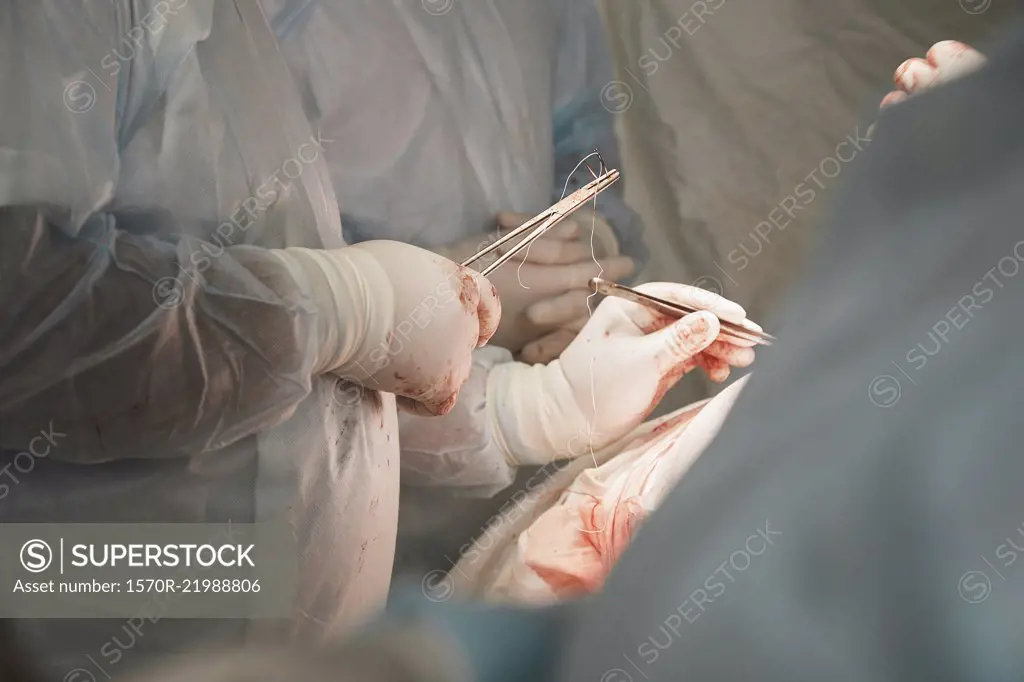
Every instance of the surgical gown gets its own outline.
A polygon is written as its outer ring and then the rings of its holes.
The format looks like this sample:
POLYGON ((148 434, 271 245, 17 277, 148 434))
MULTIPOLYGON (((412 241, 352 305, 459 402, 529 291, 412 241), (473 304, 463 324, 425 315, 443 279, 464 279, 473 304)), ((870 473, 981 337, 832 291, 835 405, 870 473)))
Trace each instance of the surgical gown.
MULTIPOLYGON (((348 243, 372 239, 392 239, 430 248, 493 232, 500 211, 539 212, 561 197, 570 173, 584 157, 597 149, 610 167, 621 167, 611 112, 602 104, 602 92, 613 76, 603 26, 593 0, 449 1, 263 0, 284 55, 300 88, 307 117, 329 137, 345 141, 325 149, 348 243)), ((511 484, 516 474, 497 447, 486 419, 485 392, 488 372, 495 364, 512 361, 504 349, 486 347, 475 354, 473 371, 452 414, 437 419, 399 414, 403 484, 455 487, 462 495, 489 496, 511 484)), ((454 501, 449 491, 404 487, 398 565, 412 571, 451 566, 442 554, 456 558, 458 547, 480 530, 497 503, 454 501)), ((623 201, 619 184, 598 196, 597 207, 615 230, 622 253, 642 263, 647 257, 640 220, 623 201)), ((585 169, 573 174, 568 190, 590 179, 585 169)), ((586 231, 589 205, 578 216, 586 231)))
MULTIPOLYGON (((339 631, 382 607, 387 593, 395 541, 398 483, 397 424, 393 397, 368 390, 354 407, 332 377, 313 375, 317 310, 302 274, 289 271, 268 247, 338 248, 345 244, 323 152, 344 142, 310 126, 260 4, 251 0, 11 0, 0 7, 0 198, 0 474, 0 522, 245 522, 288 519, 299 540, 300 589, 292 618, 274 625, 303 638, 339 631), (46 429, 62 434, 45 458, 17 458, 33 438, 46 429)), ((134 638, 122 620, 18 621, 17 637, 59 679, 76 667, 116 676, 151 655, 240 640, 258 629, 244 621, 147 622, 144 636, 134 638)))

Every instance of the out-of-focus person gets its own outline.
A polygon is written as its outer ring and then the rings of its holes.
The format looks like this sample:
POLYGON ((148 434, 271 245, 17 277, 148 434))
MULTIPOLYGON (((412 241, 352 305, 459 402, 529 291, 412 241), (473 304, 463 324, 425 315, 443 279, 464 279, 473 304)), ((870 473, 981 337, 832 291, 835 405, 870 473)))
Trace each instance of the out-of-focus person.
MULTIPOLYGON (((264 0, 284 54, 302 90, 305 109, 312 122, 328 136, 346 141, 326 151, 349 243, 387 238, 412 243, 460 262, 502 232, 515 227, 591 177, 578 163, 596 150, 611 168, 620 163, 612 116, 602 104, 601 90, 612 74, 605 34, 594 0, 528 0, 509 7, 431 0, 383 4, 364 0, 264 0)), ((603 266, 607 279, 629 278, 648 257, 638 216, 621 199, 621 184, 600 195, 596 217, 590 206, 532 246, 525 266, 496 271, 492 277, 503 301, 503 318, 492 344, 520 355, 528 363, 555 360, 589 316, 587 280, 603 266)))

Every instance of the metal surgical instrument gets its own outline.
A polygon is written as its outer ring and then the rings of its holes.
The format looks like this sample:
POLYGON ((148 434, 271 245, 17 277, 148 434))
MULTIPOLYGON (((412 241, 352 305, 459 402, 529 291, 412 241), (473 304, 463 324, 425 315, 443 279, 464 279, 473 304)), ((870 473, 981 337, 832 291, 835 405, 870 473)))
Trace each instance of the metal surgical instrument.
MULTIPOLYGON (((622 298, 658 311, 676 318, 680 318, 689 314, 700 312, 700 309, 662 299, 613 282, 594 277, 589 282, 590 287, 595 293, 622 298)), ((766 346, 772 345, 777 338, 752 326, 746 326, 727 321, 719 318, 722 336, 766 346)))
POLYGON ((531 244, 546 232, 619 179, 619 171, 612 169, 598 176, 591 182, 558 202, 462 262, 461 265, 468 266, 481 258, 503 246, 524 233, 531 232, 525 238, 480 271, 485 276, 512 258, 521 250, 531 244))

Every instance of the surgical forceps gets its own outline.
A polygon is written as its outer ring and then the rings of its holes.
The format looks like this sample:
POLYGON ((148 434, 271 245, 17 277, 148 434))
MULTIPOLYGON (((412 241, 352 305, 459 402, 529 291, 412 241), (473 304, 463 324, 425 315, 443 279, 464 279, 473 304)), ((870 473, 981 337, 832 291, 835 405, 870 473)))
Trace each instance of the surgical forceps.
POLYGON ((591 182, 558 202, 462 262, 461 265, 467 266, 501 247, 517 237, 532 230, 532 233, 479 272, 485 276, 492 272, 513 257, 521 250, 531 244, 546 232, 619 179, 619 171, 612 169, 598 176, 591 182))
MULTIPOLYGON (((589 285, 592 291, 601 295, 618 297, 642 305, 678 319, 690 314, 699 312, 700 309, 659 298, 613 282, 594 277, 590 280, 589 285)), ((741 340, 767 346, 771 345, 777 338, 752 326, 741 325, 719 318, 722 336, 736 340, 741 340)))

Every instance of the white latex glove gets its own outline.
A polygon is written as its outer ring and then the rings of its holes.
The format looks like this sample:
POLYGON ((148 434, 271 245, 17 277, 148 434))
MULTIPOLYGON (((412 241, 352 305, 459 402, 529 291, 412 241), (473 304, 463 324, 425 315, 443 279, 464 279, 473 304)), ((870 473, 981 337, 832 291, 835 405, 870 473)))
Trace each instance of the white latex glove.
POLYGON ((454 407, 459 391, 471 372, 472 350, 486 343, 496 330, 502 312, 495 288, 483 276, 426 250, 403 243, 383 240, 367 242, 337 250, 286 249, 278 253, 297 264, 307 275, 321 316, 319 372, 328 372, 368 388, 397 394, 400 408, 421 415, 444 415, 454 407))
MULTIPOLYGON (((573 337, 589 316, 586 304, 589 279, 604 270, 603 278, 615 281, 631 276, 636 268, 632 259, 617 255, 617 243, 600 226, 595 233, 594 246, 599 255, 597 264, 592 257, 590 212, 585 218, 582 210, 552 229, 488 277, 497 289, 502 302, 503 322, 490 342, 518 354, 529 343, 546 337, 553 332, 576 325, 573 337)), ((441 255, 459 262, 496 240, 496 236, 481 236, 434 250, 441 255)), ((498 217, 498 237, 533 217, 522 214, 501 213, 498 217)), ((472 265, 476 270, 486 266, 507 250, 503 248, 472 265)), ((537 358, 536 348, 532 351, 537 358)))
POLYGON ((884 108, 905 100, 914 95, 930 89, 936 86, 972 72, 984 65, 986 61, 985 57, 969 46, 957 41, 948 40, 934 44, 927 52, 926 59, 912 58, 902 63, 895 71, 894 81, 898 89, 890 93, 882 100, 880 108, 884 108))
POLYGON ((752 345, 718 339, 720 327, 717 317, 739 323, 747 317, 742 307, 710 292, 682 284, 652 283, 637 287, 640 291, 705 310, 678 320, 622 299, 608 298, 600 303, 590 321, 557 360, 546 365, 505 364, 494 367, 488 378, 487 408, 496 442, 512 465, 544 464, 557 459, 577 457, 622 438, 646 418, 669 389, 687 372, 701 366, 716 383, 727 380, 731 367, 747 367, 755 360, 752 345))
MULTIPOLYGON (((537 302, 529 307, 526 312, 527 319, 534 324, 544 326, 556 324, 558 328, 526 344, 517 358, 531 364, 546 363, 558 358, 589 320, 591 313, 587 303, 591 293, 587 288, 572 290, 554 298, 537 302)), ((602 216, 585 206, 573 214, 581 228, 581 239, 587 246, 588 253, 593 253, 599 259, 620 255, 618 241, 613 229, 602 216)), ((597 273, 605 279, 613 280, 609 273, 597 273)), ((613 281, 622 281, 628 274, 613 281)))

